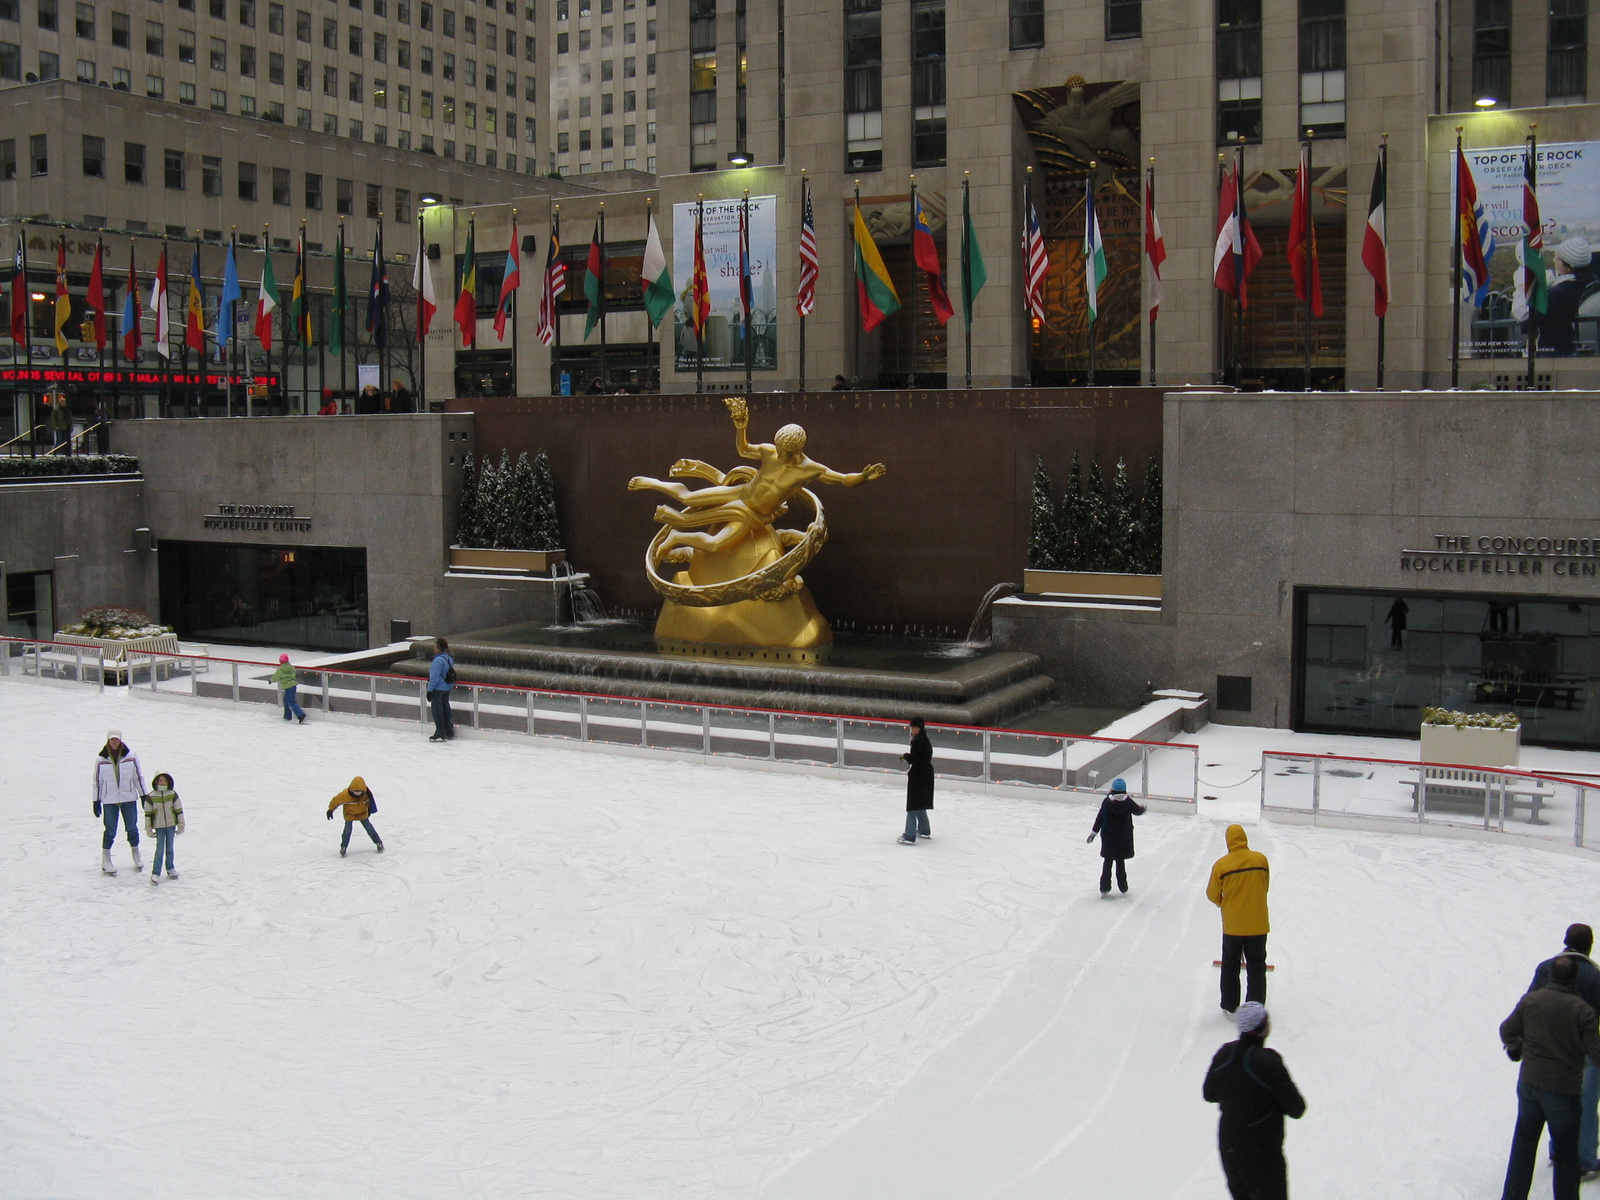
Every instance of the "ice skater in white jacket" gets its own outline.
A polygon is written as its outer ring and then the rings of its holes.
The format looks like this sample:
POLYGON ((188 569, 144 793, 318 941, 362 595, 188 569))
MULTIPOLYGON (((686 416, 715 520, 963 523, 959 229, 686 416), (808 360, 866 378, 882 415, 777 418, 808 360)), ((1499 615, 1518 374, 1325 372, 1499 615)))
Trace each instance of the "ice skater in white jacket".
POLYGON ((135 870, 142 870, 138 824, 139 806, 146 792, 137 757, 121 740, 119 729, 108 730, 106 742, 95 762, 93 815, 104 820, 102 871, 109 875, 117 874, 109 853, 116 837, 119 814, 130 846, 135 870))

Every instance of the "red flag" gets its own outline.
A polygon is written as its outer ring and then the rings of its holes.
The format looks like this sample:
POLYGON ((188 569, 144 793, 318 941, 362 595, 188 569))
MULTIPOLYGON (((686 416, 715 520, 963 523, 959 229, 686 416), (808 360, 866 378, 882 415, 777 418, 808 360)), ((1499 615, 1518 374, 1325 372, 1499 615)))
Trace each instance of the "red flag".
POLYGON ((1376 316, 1383 317, 1388 307, 1390 282, 1386 240, 1386 151, 1381 151, 1375 169, 1361 254, 1362 261, 1374 281, 1374 311, 1376 316))
POLYGON ((1297 299, 1303 302, 1309 299, 1312 314, 1317 317, 1323 316, 1323 300, 1312 210, 1312 191, 1306 151, 1302 145, 1300 165, 1297 173, 1288 236, 1288 257, 1297 299))
POLYGON ((130 255, 127 288, 123 305, 121 329, 125 356, 131 362, 136 362, 142 340, 142 311, 139 295, 139 283, 132 244, 130 242, 130 255))
POLYGON ((1152 168, 1146 184, 1145 211, 1145 251, 1151 271, 1149 318, 1153 323, 1157 320, 1160 304, 1164 295, 1161 273, 1161 267, 1167 256, 1164 239, 1155 208, 1154 168, 1152 168))
POLYGON ((693 276, 691 290, 690 320, 698 339, 703 339, 706 324, 710 314, 709 284, 706 267, 703 239, 703 209, 697 209, 695 231, 693 276))
POLYGON ((1457 139, 1457 221, 1460 228, 1461 252, 1461 266, 1464 276, 1462 291, 1463 299, 1475 304, 1481 303, 1488 286, 1489 274, 1479 230, 1477 213, 1478 199, 1474 176, 1457 139))
POLYGON ((494 322, 497 339, 503 341, 509 312, 509 302, 514 292, 520 285, 520 265, 518 224, 514 218, 509 247, 494 322))
POLYGON ((913 214, 913 251, 915 262, 926 275, 930 298, 936 318, 941 325, 945 324, 954 313, 943 279, 942 269, 936 245, 919 196, 914 199, 913 214))
POLYGON ((477 284, 475 246, 475 222, 471 222, 466 250, 461 267, 461 283, 455 304, 454 317, 460 331, 463 348, 471 348, 475 345, 476 331, 476 290, 477 284))
POLYGON ((1242 174, 1236 160, 1224 176, 1220 190, 1217 235, 1214 251, 1214 282, 1217 289, 1235 297, 1242 308, 1247 308, 1247 279, 1262 256, 1261 248, 1249 223, 1243 196, 1242 174))
POLYGON ((86 301, 93 311, 94 337, 97 351, 103 351, 107 342, 105 308, 105 295, 103 275, 103 244, 97 239, 96 251, 86 294, 86 301))

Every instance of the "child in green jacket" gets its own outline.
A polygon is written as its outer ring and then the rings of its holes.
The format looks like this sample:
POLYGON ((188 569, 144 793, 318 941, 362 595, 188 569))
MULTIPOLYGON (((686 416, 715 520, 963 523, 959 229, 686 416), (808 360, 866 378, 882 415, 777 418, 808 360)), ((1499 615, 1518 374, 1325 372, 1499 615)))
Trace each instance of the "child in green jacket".
POLYGON ((164 857, 168 879, 173 880, 178 878, 174 863, 173 850, 175 835, 183 832, 185 826, 181 800, 173 789, 173 780, 170 774, 162 773, 155 776, 152 790, 142 798, 147 833, 154 837, 156 846, 150 883, 154 886, 158 884, 164 857))
POLYGON ((297 701, 296 696, 298 677, 295 668, 290 664, 288 654, 280 654, 279 665, 270 677, 272 683, 279 688, 283 706, 283 715, 285 720, 298 719, 298 723, 304 723, 306 714, 297 701))

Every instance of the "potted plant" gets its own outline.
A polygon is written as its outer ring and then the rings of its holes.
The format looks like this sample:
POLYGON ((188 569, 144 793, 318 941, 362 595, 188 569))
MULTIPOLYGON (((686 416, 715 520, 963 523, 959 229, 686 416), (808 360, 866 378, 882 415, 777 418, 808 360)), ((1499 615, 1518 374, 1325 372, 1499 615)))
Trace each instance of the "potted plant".
POLYGON ((178 653, 178 644, 173 627, 153 621, 144 611, 122 606, 100 606, 83 611, 76 622, 66 626, 56 634, 56 641, 70 645, 97 647, 105 651, 107 659, 123 661, 129 652, 149 652, 178 653))
POLYGON ((1520 718, 1514 713, 1468 713, 1426 706, 1422 713, 1420 757, 1423 762, 1441 763, 1488 767, 1517 767, 1520 759, 1520 718))
POLYGON ((1135 494, 1127 464, 1119 458, 1108 488, 1098 455, 1093 456, 1086 478, 1079 455, 1075 451, 1066 488, 1057 504, 1042 457, 1038 461, 1033 482, 1032 518, 1023 590, 1025 594, 1103 599, 1159 605, 1161 598, 1162 489, 1160 467, 1153 459, 1147 466, 1142 492, 1135 494))
POLYGON ((506 572, 528 574, 548 574, 565 559, 548 456, 540 449, 531 464, 525 452, 513 463, 504 449, 498 465, 486 458, 476 461, 469 454, 464 461, 457 540, 450 548, 449 563, 451 570, 506 572))

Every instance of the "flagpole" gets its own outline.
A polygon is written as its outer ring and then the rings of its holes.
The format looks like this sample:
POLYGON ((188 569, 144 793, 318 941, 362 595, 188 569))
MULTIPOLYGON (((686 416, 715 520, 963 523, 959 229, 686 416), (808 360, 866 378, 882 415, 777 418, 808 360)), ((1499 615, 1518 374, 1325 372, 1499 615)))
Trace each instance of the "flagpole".
MULTIPOLYGON (((171 417, 171 385, 170 340, 164 337, 156 349, 162 364, 162 381, 161 416, 171 417)), ((170 316, 169 298, 166 292, 170 290, 170 267, 169 265, 167 285, 161 297, 161 304, 170 316)), ((154 332, 159 334, 162 324, 159 313, 153 312, 154 332)), ((162 261, 166 260, 168 248, 167 240, 163 239, 162 252, 162 261)))
POLYGON ((520 234, 517 218, 518 210, 513 207, 511 214, 513 219, 512 244, 517 247, 519 274, 517 288, 506 299, 511 330, 512 371, 511 376, 511 395, 515 396, 520 395, 518 340, 519 309, 517 293, 520 288, 520 245, 517 245, 520 234))
MULTIPOLYGON (((704 363, 703 321, 699 319, 697 281, 691 280, 691 304, 695 308, 693 324, 696 330, 696 393, 704 393, 703 367, 704 363)), ((696 236, 697 256, 703 243, 703 216, 704 202, 703 193, 699 193, 697 201, 696 220, 696 236)), ((697 262, 695 270, 699 271, 697 262)))
POLYGON ((970 218, 969 196, 970 186, 970 171, 964 171, 962 183, 963 201, 963 219, 961 249, 962 293, 963 298, 964 334, 965 387, 970 390, 972 386, 972 347, 971 340, 972 318, 971 310, 973 302, 971 283, 970 243, 971 234, 969 226, 970 218))
MULTIPOLYGON (((554 329, 551 365, 551 394, 560 393, 561 339, 562 324, 559 308, 559 297, 552 296, 551 303, 552 309, 551 318, 554 329)), ((552 210, 552 236, 556 243, 560 244, 560 227, 559 204, 554 204, 552 210)), ((565 291, 565 282, 563 274, 563 294, 565 291)))
MULTIPOLYGON (((191 403, 192 415, 203 415, 205 398, 204 381, 207 365, 204 347, 204 303, 202 294, 200 319, 202 348, 197 350, 197 362, 195 375, 190 384, 191 403)), ((194 261, 198 269, 201 240, 201 230, 196 228, 194 242, 194 261)), ((200 283, 197 277, 191 281, 191 288, 198 293, 200 289, 200 283)), ((187 369, 187 327, 188 319, 186 311, 186 337, 185 364, 187 369)))
MULTIPOLYGON (((414 382, 418 388, 417 412, 427 412, 426 391, 426 339, 423 333, 423 287, 418 287, 417 292, 415 328, 418 345, 419 369, 414 382)), ((418 209, 418 272, 427 272, 431 270, 428 263, 423 211, 418 209)))
MULTIPOLYGON (((1384 389, 1385 347, 1385 334, 1386 312, 1378 316, 1377 369, 1376 388, 1380 391, 1384 389)), ((1387 239, 1386 232, 1387 210, 1387 143, 1388 133, 1383 133, 1380 145, 1380 158, 1383 186, 1382 202, 1385 225, 1384 254, 1385 269, 1387 274, 1387 239)))
POLYGON ((1034 334, 1032 313, 1028 302, 1030 265, 1028 260, 1027 239, 1032 210, 1031 189, 1033 166, 1025 166, 1023 222, 1025 232, 1022 271, 1025 323, 1025 376, 1028 387, 1033 385, 1034 334))
MULTIPOLYGON (((63 382, 56 390, 58 404, 65 397, 65 374, 69 365, 68 350, 64 347, 60 350, 62 362, 63 372, 63 382)), ((65 235, 63 230, 58 236, 58 241, 60 252, 60 281, 65 282, 65 235)), ((67 434, 67 445, 70 453, 71 445, 70 423, 67 434)), ((66 326, 62 326, 61 333, 65 332, 66 326)), ((61 341, 67 340, 63 336, 61 341)))
MULTIPOLYGON (((802 312, 799 316, 799 367, 798 390, 802 393, 806 391, 806 314, 802 312)), ((805 168, 801 168, 801 183, 802 187, 801 206, 802 219, 808 207, 810 182, 805 168)))
POLYGON ((306 336, 304 318, 309 316, 309 282, 307 276, 307 263, 305 246, 306 220, 302 218, 300 235, 298 271, 301 289, 301 301, 304 311, 295 313, 296 339, 300 344, 302 361, 302 406, 301 415, 306 415, 308 410, 308 392, 309 358, 310 346, 306 344, 310 339, 306 336))
MULTIPOLYGON (((340 340, 339 368, 340 386, 339 408, 342 413, 347 387, 347 376, 346 361, 348 349, 347 325, 346 320, 348 304, 344 297, 336 296, 336 300, 345 301, 338 305, 338 313, 340 340)), ((344 220, 341 216, 339 226, 338 257, 336 278, 342 277, 346 266, 347 258, 344 220)), ((344 289, 347 295, 348 288, 346 279, 344 289)), ((422 218, 419 213, 419 225, 422 218)))
MULTIPOLYGON (((1096 382, 1096 309, 1091 307, 1088 324, 1088 364, 1087 385, 1092 388, 1096 382)), ((1086 234, 1089 227, 1087 223, 1093 215, 1093 200, 1095 173, 1097 169, 1097 161, 1091 160, 1089 166, 1089 174, 1086 180, 1086 234)), ((1085 265, 1087 274, 1092 277, 1094 268, 1090 260, 1085 265)))
POLYGON ((1452 162, 1454 207, 1453 274, 1452 292, 1453 296, 1451 370, 1451 389, 1459 387, 1460 336, 1460 320, 1462 277, 1462 246, 1460 176, 1463 126, 1456 126, 1456 155, 1452 162))
MULTIPOLYGON (((851 388, 859 387, 860 365, 861 321, 862 317, 860 280, 856 269, 853 265, 852 274, 855 278, 855 318, 852 328, 852 359, 851 388)), ((854 203, 855 217, 859 218, 860 204, 860 182, 858 178, 854 182, 854 203)), ((858 249, 854 243, 855 233, 852 225, 851 240, 851 255, 853 264, 858 249)))
MULTIPOLYGON (((1234 252, 1235 310, 1235 325, 1236 333, 1233 350, 1234 384, 1242 389, 1241 350, 1244 334, 1245 291, 1243 270, 1244 258, 1243 229, 1236 228, 1234 243, 1237 248, 1234 252)), ((1243 157, 1246 138, 1244 134, 1239 134, 1235 161, 1235 198, 1236 220, 1243 216, 1244 164, 1243 157)))
MULTIPOLYGON (((1152 387, 1156 385, 1157 360, 1157 321, 1150 313, 1151 305, 1145 304, 1149 337, 1149 383, 1152 387)), ((1151 155, 1146 177, 1145 202, 1145 221, 1146 231, 1145 238, 1147 241, 1150 224, 1149 212, 1154 190, 1155 176, 1155 157, 1151 155)), ((1144 258, 1148 263, 1151 247, 1147 244, 1145 248, 1144 258)))
POLYGON ((1314 233, 1312 227, 1312 194, 1311 190, 1314 137, 1314 131, 1307 127, 1302 168, 1305 174, 1304 186, 1305 202, 1305 223, 1304 301, 1302 308, 1303 332, 1303 391, 1308 393, 1311 389, 1312 331, 1312 303, 1313 273, 1316 269, 1314 254, 1314 233))
POLYGON ((605 213, 605 204, 603 200, 599 203, 598 220, 600 271, 598 280, 599 322, 601 337, 600 349, 601 353, 600 374, 602 389, 609 390, 609 375, 605 291, 606 256, 605 213))
MULTIPOLYGON (((105 325, 104 298, 105 289, 104 275, 103 238, 97 236, 96 257, 95 262, 100 266, 101 274, 101 291, 99 316, 102 329, 105 325)), ((106 339, 100 336, 97 329, 97 363, 100 375, 100 386, 103 390, 105 385, 104 374, 104 343, 106 339)))
MULTIPOLYGON (((227 414, 230 418, 234 415, 233 402, 233 388, 239 384, 239 344, 237 321, 237 301, 229 300, 228 307, 229 352, 227 366, 228 371, 227 400, 227 414)), ((237 225, 230 227, 230 255, 237 271, 237 225)))
POLYGON ((753 363, 753 318, 754 314, 752 268, 749 257, 749 188, 743 191, 741 233, 741 276, 740 287, 744 340, 745 390, 747 394, 753 389, 752 377, 753 363))
MULTIPOLYGON (((910 366, 908 388, 915 389, 917 385, 918 349, 919 332, 918 309, 917 268, 913 261, 911 285, 910 323, 911 331, 910 366)), ((915 174, 910 174, 910 210, 912 217, 913 257, 915 257, 915 220, 917 209, 917 187, 915 174)))
MULTIPOLYGON (((18 229, 22 267, 23 340, 21 347, 24 357, 24 367, 31 367, 31 350, 33 318, 33 305, 31 287, 28 275, 27 248, 27 237, 25 224, 19 224, 18 229)), ((36 422, 36 392, 29 385, 26 390, 26 416, 27 436, 31 457, 37 457, 36 422)))
MULTIPOLYGON (((392 365, 389 360, 387 277, 383 240, 384 219, 380 214, 374 253, 374 269, 378 278, 378 319, 373 334, 380 373, 379 391, 386 395, 392 392, 392 365)), ((369 296, 369 305, 374 299, 369 296)))
MULTIPOLYGON (((659 392, 659 386, 656 382, 657 374, 657 358, 654 331, 655 327, 650 315, 647 304, 645 311, 646 321, 647 346, 646 363, 647 369, 645 382, 650 391, 659 392)), ((647 196, 646 201, 646 235, 647 247, 653 214, 653 199, 647 196)), ((648 293, 650 280, 643 280, 642 292, 648 293)))
MULTIPOLYGON (((1524 267, 1529 307, 1527 322, 1527 348, 1528 364, 1527 389, 1531 391, 1536 387, 1537 314, 1531 302, 1536 293, 1532 271, 1545 269, 1541 252, 1538 262, 1526 261, 1535 245, 1534 231, 1530 230, 1525 237, 1524 267)), ((1537 123, 1530 123, 1526 142, 1525 159, 1529 190, 1537 199, 1537 123)))

